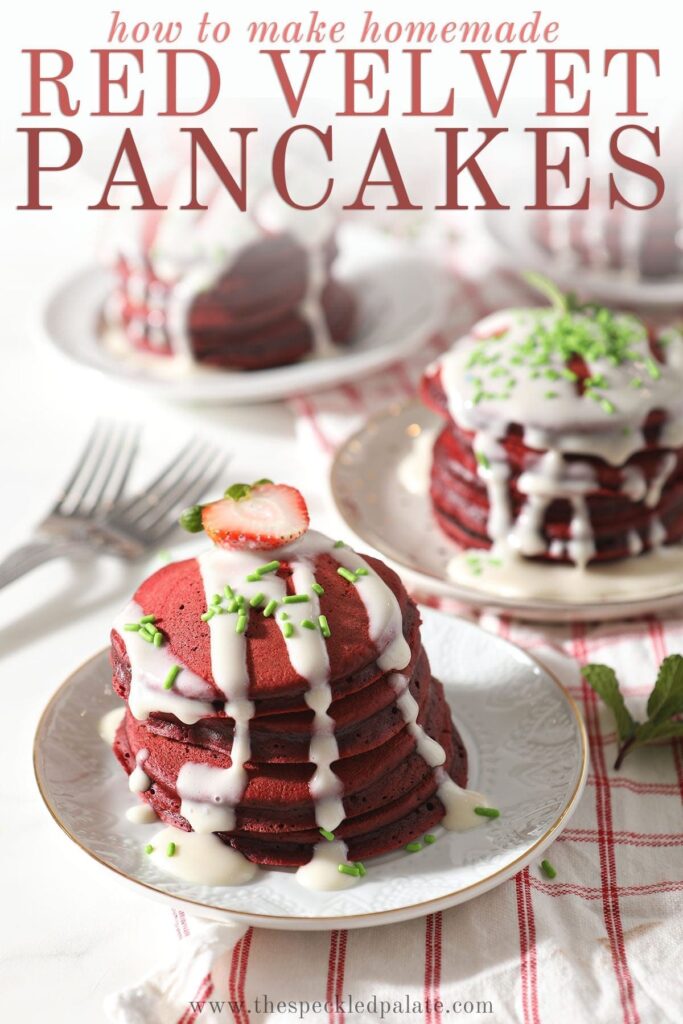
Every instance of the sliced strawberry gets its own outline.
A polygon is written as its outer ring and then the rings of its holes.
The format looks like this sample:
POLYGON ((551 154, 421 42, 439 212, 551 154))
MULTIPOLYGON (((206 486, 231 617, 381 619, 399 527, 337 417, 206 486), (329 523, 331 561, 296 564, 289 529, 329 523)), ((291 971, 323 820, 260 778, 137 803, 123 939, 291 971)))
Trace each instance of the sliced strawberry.
POLYGON ((305 533, 309 525, 309 515, 303 496, 295 488, 285 485, 263 482, 251 486, 237 485, 229 489, 224 498, 204 506, 201 513, 201 521, 204 529, 213 542, 219 546, 229 548, 265 550, 274 548, 290 543, 305 533), (230 492, 241 496, 229 497, 230 492))

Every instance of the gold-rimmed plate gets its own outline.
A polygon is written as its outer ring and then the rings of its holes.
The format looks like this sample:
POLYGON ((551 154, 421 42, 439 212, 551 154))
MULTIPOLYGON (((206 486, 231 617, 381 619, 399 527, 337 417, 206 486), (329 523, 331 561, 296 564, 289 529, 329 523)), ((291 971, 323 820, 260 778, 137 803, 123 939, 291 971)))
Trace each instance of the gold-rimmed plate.
POLYGON ((613 620, 655 613, 683 605, 683 545, 670 545, 640 556, 579 570, 573 566, 549 564, 521 558, 498 559, 481 552, 465 552, 441 531, 432 513, 429 489, 432 445, 444 422, 417 401, 392 405, 369 419, 337 452, 331 471, 331 488, 338 510, 357 538, 379 551, 419 594, 450 597, 466 605, 531 620, 547 622, 613 620))
POLYGON ((34 752, 35 774, 41 794, 54 820, 81 849, 142 893, 183 906, 189 911, 218 920, 234 919, 262 927, 304 930, 368 926, 402 921, 461 903, 491 889, 539 857, 566 824, 583 790, 587 766, 587 746, 583 723, 575 705, 555 677, 519 648, 467 622, 424 608, 423 640, 435 674, 442 680, 456 722, 469 752, 470 786, 485 793, 501 812, 501 817, 465 833, 436 831, 438 841, 415 855, 402 851, 367 862, 368 874, 357 886, 341 892, 315 893, 302 888, 291 870, 262 870, 250 884, 234 888, 191 885, 160 873, 142 849, 156 826, 133 824, 124 815, 135 799, 128 791, 124 774, 98 733, 98 722, 117 702, 110 689, 110 669, 106 650, 94 656, 65 681, 49 703, 37 728, 34 752))

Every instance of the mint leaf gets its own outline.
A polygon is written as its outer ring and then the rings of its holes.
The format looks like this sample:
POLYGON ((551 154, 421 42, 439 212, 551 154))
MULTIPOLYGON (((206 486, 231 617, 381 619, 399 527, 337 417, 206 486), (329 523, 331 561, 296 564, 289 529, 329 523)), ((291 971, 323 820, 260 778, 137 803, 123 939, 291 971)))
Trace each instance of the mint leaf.
POLYGON ((522 275, 528 284, 547 298, 551 304, 558 312, 565 313, 569 312, 571 305, 570 296, 566 295, 555 283, 544 275, 534 271, 526 271, 522 275))
POLYGON ((651 722, 658 724, 683 711, 683 656, 676 654, 666 657, 660 667, 656 682, 648 700, 647 709, 648 717, 651 722))
POLYGON ((662 740, 679 738, 683 738, 683 721, 670 719, 659 723, 650 721, 638 726, 634 739, 634 745, 642 745, 657 740, 662 740))
POLYGON ((581 673, 592 688, 612 711, 615 717, 619 737, 622 742, 629 740, 634 736, 636 729, 636 723, 625 705, 614 670, 607 666, 599 664, 588 664, 581 669, 581 673))

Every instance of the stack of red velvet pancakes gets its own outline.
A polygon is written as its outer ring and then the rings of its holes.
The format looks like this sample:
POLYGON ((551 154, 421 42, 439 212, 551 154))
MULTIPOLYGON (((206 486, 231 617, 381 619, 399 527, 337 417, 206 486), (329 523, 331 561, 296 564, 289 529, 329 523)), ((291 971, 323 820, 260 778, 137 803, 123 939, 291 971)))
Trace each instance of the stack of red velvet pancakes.
POLYGON ((237 485, 220 501, 188 511, 184 524, 207 531, 216 544, 198 557, 168 565, 143 582, 112 630, 113 685, 128 707, 115 739, 115 753, 143 798, 163 821, 181 830, 211 832, 250 860, 262 865, 302 865, 310 861, 315 849, 333 841, 344 845, 342 859, 351 864, 417 840, 443 819, 467 778, 466 752, 452 723, 441 684, 433 678, 421 641, 419 612, 394 572, 373 557, 362 558, 347 546, 307 529, 308 517, 301 496, 292 488, 261 482, 253 486, 237 485))
POLYGON ((297 223, 268 228, 254 215, 227 209, 218 195, 208 210, 175 212, 167 211, 145 216, 133 235, 117 246, 114 289, 105 316, 108 326, 122 330, 129 348, 156 356, 180 356, 197 364, 235 370, 257 370, 294 363, 308 356, 328 355, 351 340, 355 315, 355 302, 352 292, 331 274, 337 251, 332 224, 319 225, 303 234, 297 223))
POLYGON ((446 421, 434 444, 430 494, 435 515, 442 530, 464 548, 495 548, 499 553, 579 565, 628 558, 683 538, 683 336, 679 329, 649 330, 639 318, 590 305, 583 306, 556 293, 553 307, 502 310, 480 322, 424 375, 422 398, 446 421))

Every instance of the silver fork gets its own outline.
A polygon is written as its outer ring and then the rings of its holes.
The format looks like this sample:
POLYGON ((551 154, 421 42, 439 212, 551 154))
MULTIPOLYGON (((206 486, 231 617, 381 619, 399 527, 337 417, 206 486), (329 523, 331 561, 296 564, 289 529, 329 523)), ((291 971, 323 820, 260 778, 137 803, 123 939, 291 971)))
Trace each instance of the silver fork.
POLYGON ((85 552, 111 555, 127 560, 135 560, 159 544, 174 528, 176 523, 172 513, 191 500, 197 500, 217 478, 227 462, 225 454, 195 438, 190 440, 147 486, 145 490, 131 497, 124 497, 124 492, 139 445, 139 431, 133 427, 100 422, 95 426, 71 474, 47 516, 39 523, 31 541, 17 548, 0 563, 0 588, 42 564, 55 558, 76 556, 85 552))

